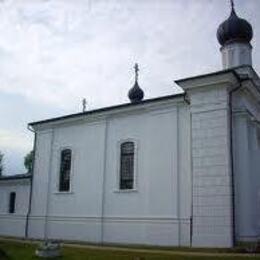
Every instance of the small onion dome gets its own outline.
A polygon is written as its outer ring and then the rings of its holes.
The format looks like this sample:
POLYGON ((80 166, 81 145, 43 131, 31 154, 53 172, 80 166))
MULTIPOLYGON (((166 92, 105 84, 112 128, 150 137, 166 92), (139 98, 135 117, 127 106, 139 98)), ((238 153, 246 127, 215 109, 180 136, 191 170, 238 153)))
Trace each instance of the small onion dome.
POLYGON ((139 71, 139 67, 137 63, 136 63, 134 67, 135 73, 135 83, 133 87, 129 90, 128 95, 129 98, 132 103, 134 102, 138 102, 142 100, 144 96, 144 94, 143 90, 139 87, 138 82, 139 71))
POLYGON ((144 96, 144 92, 143 91, 139 86, 137 81, 136 81, 133 87, 129 90, 128 95, 129 98, 132 103, 135 102, 141 101, 142 100, 144 96))
POLYGON ((235 8, 232 8, 231 13, 228 19, 223 22, 219 27, 217 31, 217 38, 220 44, 223 46, 227 44, 235 42, 250 43, 253 37, 253 30, 251 24, 247 22, 247 21, 243 19, 238 17, 234 9, 235 8))

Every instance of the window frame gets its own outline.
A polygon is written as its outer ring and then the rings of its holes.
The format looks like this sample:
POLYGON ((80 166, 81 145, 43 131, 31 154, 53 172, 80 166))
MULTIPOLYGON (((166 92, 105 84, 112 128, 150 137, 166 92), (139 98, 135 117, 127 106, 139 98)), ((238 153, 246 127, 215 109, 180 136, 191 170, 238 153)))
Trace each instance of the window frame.
POLYGON ((138 162, 137 157, 138 159, 138 150, 139 144, 138 140, 137 140, 133 138, 125 138, 127 139, 122 139, 117 142, 117 166, 116 183, 116 187, 114 191, 115 192, 125 193, 132 192, 137 192, 137 171, 138 167, 137 166, 138 162), (133 188, 131 189, 122 189, 120 188, 121 172, 120 173, 121 167, 121 146, 123 143, 127 143, 128 142, 133 142, 134 146, 134 154, 133 179, 133 188))
POLYGON ((63 146, 59 148, 57 152, 58 152, 58 154, 57 159, 58 157, 57 164, 57 174, 56 185, 56 189, 55 193, 58 194, 71 194, 73 193, 72 189, 73 185, 72 184, 74 168, 74 159, 75 153, 74 149, 70 146, 63 146), (61 191, 60 188, 60 173, 61 161, 62 151, 64 151, 65 150, 70 150, 71 152, 71 157, 70 174, 70 181, 69 190, 67 191, 61 191))

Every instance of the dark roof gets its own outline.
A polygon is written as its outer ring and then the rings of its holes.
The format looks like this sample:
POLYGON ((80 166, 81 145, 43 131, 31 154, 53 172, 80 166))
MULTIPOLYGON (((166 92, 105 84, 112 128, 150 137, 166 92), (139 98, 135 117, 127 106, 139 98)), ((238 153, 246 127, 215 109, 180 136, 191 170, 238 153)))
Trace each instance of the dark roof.
POLYGON ((230 15, 229 18, 222 23, 220 25, 217 31, 217 38, 220 44, 223 46, 230 43, 237 42, 241 42, 250 43, 253 37, 253 30, 251 24, 245 20, 237 16, 237 15, 233 7, 230 15))
POLYGON ((21 174, 13 175, 5 176, 7 175, 3 176, 4 175, 0 176, 0 181, 9 180, 25 179, 27 179, 31 178, 32 175, 27 173, 28 174, 21 174))
POLYGON ((86 115, 86 116, 95 114, 103 112, 112 111, 117 109, 128 108, 126 107, 142 106, 142 105, 165 100, 172 99, 184 96, 186 94, 184 93, 179 93, 181 94, 168 95, 166 96, 149 99, 143 100, 139 102, 128 103, 124 104, 107 107, 102 108, 88 111, 84 112, 67 115, 60 117, 53 118, 39 121, 29 123, 29 126, 35 126, 33 125, 48 123, 62 120, 67 119, 80 117, 86 115))

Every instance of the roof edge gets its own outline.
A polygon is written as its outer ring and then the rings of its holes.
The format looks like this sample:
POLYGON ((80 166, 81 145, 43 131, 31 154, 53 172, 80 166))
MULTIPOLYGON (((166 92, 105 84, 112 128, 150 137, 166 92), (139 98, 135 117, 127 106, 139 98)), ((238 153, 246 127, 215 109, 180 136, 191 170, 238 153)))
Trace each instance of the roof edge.
POLYGON ((123 104, 106 107, 101 108, 79 113, 71 114, 59 117, 52 118, 38 121, 32 122, 28 124, 29 128, 30 126, 32 127, 36 125, 54 122, 57 121, 64 120, 72 118, 74 118, 86 115, 90 115, 105 112, 123 108, 138 106, 155 102, 163 101, 164 100, 176 98, 185 96, 185 95, 184 91, 183 93, 173 94, 165 96, 154 98, 143 100, 139 102, 129 103, 125 103, 123 104))
POLYGON ((257 74, 253 68, 252 66, 248 65, 240 65, 242 66, 238 66, 231 68, 217 71, 205 74, 193 76, 191 77, 180 79, 173 81, 177 84, 187 81, 192 80, 208 77, 220 75, 228 73, 235 73, 236 75, 236 70, 238 69, 245 68, 249 68, 251 69, 257 74))
POLYGON ((26 179, 30 179, 32 176, 32 174, 30 174, 26 173, 28 174, 23 174, 11 175, 7 176, 9 175, 5 175, 0 177, 0 181, 9 180, 13 180, 26 179))

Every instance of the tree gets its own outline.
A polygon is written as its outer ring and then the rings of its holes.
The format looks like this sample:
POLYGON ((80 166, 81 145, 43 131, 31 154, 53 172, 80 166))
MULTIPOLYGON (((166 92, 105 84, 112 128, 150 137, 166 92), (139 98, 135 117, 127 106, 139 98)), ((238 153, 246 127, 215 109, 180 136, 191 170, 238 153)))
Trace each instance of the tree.
POLYGON ((24 158, 24 165, 27 171, 27 173, 31 173, 32 172, 33 162, 33 153, 34 155, 33 151, 29 152, 24 158))
POLYGON ((3 162, 4 156, 4 155, 0 150, 0 176, 2 176, 4 168, 3 162))

